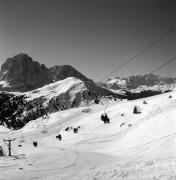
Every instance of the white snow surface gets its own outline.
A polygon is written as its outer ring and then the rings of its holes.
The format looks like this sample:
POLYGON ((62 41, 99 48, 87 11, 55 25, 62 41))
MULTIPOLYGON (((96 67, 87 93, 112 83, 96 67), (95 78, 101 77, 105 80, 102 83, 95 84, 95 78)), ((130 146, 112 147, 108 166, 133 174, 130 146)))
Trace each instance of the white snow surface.
MULTIPOLYGON (((0 126, 0 143, 7 155, 7 148, 2 139, 17 138, 12 143, 12 151, 13 157, 0 157, 0 179, 4 180, 8 179, 19 180, 37 179, 48 180, 119 180, 175 180, 176 178, 176 92, 174 91, 169 93, 132 101, 109 101, 106 111, 110 119, 110 124, 104 124, 100 119, 100 115, 104 112, 106 105, 106 101, 100 105, 92 105, 90 113, 82 113, 83 107, 57 112, 50 115, 49 119, 43 120, 40 118, 34 121, 29 122, 25 127, 17 131, 2 131, 0 126), (78 133, 74 134, 72 129, 68 132, 64 129, 69 126, 76 127, 80 126, 78 133), (135 105, 139 106, 142 112, 141 114, 133 114, 133 109, 135 105), (45 124, 48 133, 41 134, 45 124), (59 132, 62 136, 62 140, 55 139, 59 132), (36 148, 32 145, 33 141, 37 141, 38 145, 36 148), (22 147, 17 146, 22 138, 26 142, 20 143, 22 147), (143 104, 144 99, 148 104, 143 104)), ((50 86, 46 86, 48 89, 50 86)))
POLYGON ((119 79, 115 78, 110 79, 107 83, 108 84, 115 84, 116 83, 122 86, 125 86, 126 84, 126 80, 119 79))
POLYGON ((4 87, 3 88, 7 87, 11 87, 7 81, 3 80, 4 81, 0 81, 0 86, 4 87))
POLYGON ((64 94, 65 93, 72 88, 74 92, 73 93, 73 94, 77 92, 77 91, 84 90, 85 88, 84 82, 78 79, 73 77, 70 77, 63 80, 54 82, 41 88, 31 91, 23 93, 25 95, 29 98, 26 99, 29 101, 37 98, 44 97, 48 100, 52 99, 51 98, 59 96, 60 94, 64 94))
POLYGON ((145 85, 141 86, 138 87, 138 88, 130 90, 130 92, 135 93, 139 93, 146 90, 156 91, 160 91, 163 92, 170 89, 171 88, 167 85, 159 85, 149 86, 149 87, 145 85))

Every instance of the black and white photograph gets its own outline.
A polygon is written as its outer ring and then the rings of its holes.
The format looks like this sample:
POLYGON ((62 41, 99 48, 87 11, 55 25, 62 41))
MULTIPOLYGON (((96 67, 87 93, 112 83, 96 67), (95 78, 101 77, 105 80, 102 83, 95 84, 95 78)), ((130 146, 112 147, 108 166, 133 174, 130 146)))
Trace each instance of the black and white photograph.
POLYGON ((176 180, 176 0, 0 0, 0 180, 176 180))

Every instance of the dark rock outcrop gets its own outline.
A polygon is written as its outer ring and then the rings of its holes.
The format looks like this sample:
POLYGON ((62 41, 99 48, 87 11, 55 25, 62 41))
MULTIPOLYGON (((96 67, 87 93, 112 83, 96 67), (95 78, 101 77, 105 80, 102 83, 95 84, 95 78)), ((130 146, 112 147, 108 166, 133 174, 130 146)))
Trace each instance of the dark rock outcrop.
POLYGON ((42 64, 42 65, 35 61, 33 61, 31 57, 30 57, 26 54, 19 54, 11 58, 8 58, 4 64, 2 65, 1 70, 0 77, 0 81, 4 81, 8 82, 9 85, 10 86, 3 89, 1 86, 1 89, 4 90, 23 91, 27 91, 35 89, 43 86, 46 84, 50 83, 52 80, 49 70, 47 69, 45 65, 42 64))
POLYGON ((68 77, 75 77, 85 82, 86 81, 93 82, 93 81, 89 79, 81 73, 71 66, 69 65, 53 66, 55 67, 48 68, 43 64, 39 64, 26 54, 19 54, 11 58, 8 58, 2 66, 1 68, 0 75, 0 91, 17 91, 24 92, 36 89, 41 87, 54 81, 62 80, 68 77))
POLYGON ((62 80, 68 77, 75 77, 85 82, 86 81, 94 82, 90 79, 89 79, 81 73, 71 66, 70 65, 66 65, 56 66, 58 65, 55 66, 50 68, 50 71, 52 75, 52 79, 55 81, 62 80))

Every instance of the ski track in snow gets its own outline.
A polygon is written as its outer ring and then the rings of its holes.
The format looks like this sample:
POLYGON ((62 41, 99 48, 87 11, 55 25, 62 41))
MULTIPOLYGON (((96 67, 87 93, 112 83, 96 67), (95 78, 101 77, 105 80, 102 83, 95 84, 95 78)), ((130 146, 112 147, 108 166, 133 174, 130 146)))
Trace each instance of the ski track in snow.
POLYGON ((21 130, 17 131, 8 130, 4 127, 0 126, 0 142, 7 155, 7 148, 3 141, 4 138, 15 137, 16 139, 12 144, 14 157, 0 157, 0 180, 26 180, 30 179, 55 180, 121 180, 161 180, 176 180, 176 127, 176 91, 147 98, 145 98, 148 104, 143 104, 144 99, 122 102, 118 102, 110 101, 106 110, 111 122, 110 124, 103 124, 99 117, 103 113, 106 106, 106 102, 102 105, 93 105, 91 113, 84 113, 81 111, 85 108, 80 108, 68 110, 51 114, 49 119, 45 123, 48 131, 45 135, 41 133, 43 127, 40 118, 38 120, 29 122, 22 130, 25 141, 22 145, 22 147, 18 147, 21 136, 20 134, 21 130), (79 126, 81 127, 78 133, 74 135, 73 131, 65 132, 65 128, 69 126, 75 127, 79 126), (135 104, 142 109, 142 114, 133 114, 133 108, 135 104), (56 139, 58 132, 63 136, 62 142, 56 139), (38 141, 38 147, 36 148, 31 144, 34 140, 38 141), (170 94, 174 97, 168 98, 170 94), (120 127, 123 122, 124 126, 120 127), (121 116, 122 112, 125 115, 121 116), (128 127, 129 123, 132 126, 128 127))

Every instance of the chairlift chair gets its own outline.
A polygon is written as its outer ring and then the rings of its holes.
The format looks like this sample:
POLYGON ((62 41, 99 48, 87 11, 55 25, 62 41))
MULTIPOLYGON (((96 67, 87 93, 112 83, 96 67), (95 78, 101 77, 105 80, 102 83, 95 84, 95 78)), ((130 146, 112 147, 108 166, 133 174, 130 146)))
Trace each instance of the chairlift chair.
POLYGON ((57 134, 56 139, 59 139, 61 141, 62 140, 62 136, 61 136, 60 132, 62 128, 60 124, 60 126, 58 130, 58 136, 57 134))
POLYGON ((25 141, 24 137, 21 131, 21 136, 19 142, 18 147, 22 147, 22 145, 25 141))
POLYGON ((87 113, 88 113, 92 110, 89 108, 82 110, 82 112, 87 113))
POLYGON ((22 144, 26 141, 24 139, 20 139, 18 146, 18 147, 22 147, 22 144))
POLYGON ((58 138, 61 142, 62 138, 61 133, 60 135, 59 133, 56 137, 57 140, 58 138))
POLYGON ((47 125, 43 124, 43 130, 41 132, 42 134, 46 134, 48 131, 46 128, 46 126, 47 125))
POLYGON ((89 106, 89 98, 91 97, 92 93, 89 91, 84 91, 82 95, 83 99, 84 99, 86 100, 86 104, 87 108, 83 110, 81 110, 83 111, 81 112, 88 113, 92 110, 91 109, 89 106))
POLYGON ((41 131, 42 134, 46 134, 48 131, 45 129, 41 131))
POLYGON ((33 146, 36 147, 37 147, 38 144, 37 141, 33 141, 33 146))

